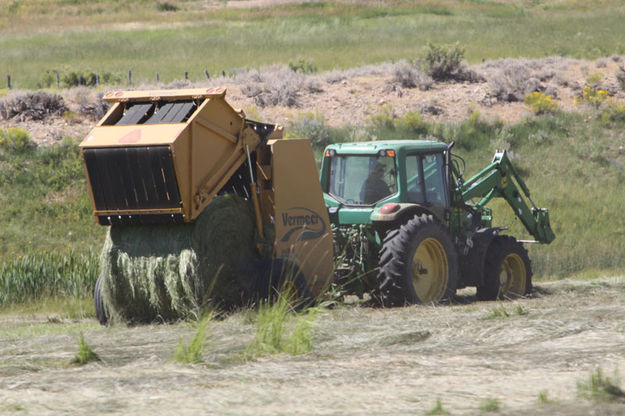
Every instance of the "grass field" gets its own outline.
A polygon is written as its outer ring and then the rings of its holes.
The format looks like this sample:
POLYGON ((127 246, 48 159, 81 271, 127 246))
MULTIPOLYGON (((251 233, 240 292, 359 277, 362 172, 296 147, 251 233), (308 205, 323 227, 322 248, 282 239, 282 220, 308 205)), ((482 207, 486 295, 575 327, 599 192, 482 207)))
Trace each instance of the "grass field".
POLYGON ((171 2, 178 7, 178 11, 159 11, 158 1, 113 2, 23 0, 5 3, 0 13, 0 75, 10 74, 14 87, 33 88, 42 82, 47 70, 108 73, 123 84, 127 82, 128 71, 132 70, 134 82, 154 81, 156 71, 164 83, 183 78, 186 70, 191 80, 203 80, 205 68, 213 75, 241 67, 253 67, 309 59, 321 70, 418 57, 427 42, 444 43, 462 42, 469 62, 506 57, 539 57, 557 55, 585 58, 595 58, 613 54, 625 54, 625 33, 620 29, 625 13, 621 2, 614 0, 590 3, 581 1, 471 1, 449 0, 438 2, 429 1, 345 2, 306 2, 286 6, 243 9, 220 7, 223 3, 215 2, 213 7, 202 7, 203 1, 171 2))

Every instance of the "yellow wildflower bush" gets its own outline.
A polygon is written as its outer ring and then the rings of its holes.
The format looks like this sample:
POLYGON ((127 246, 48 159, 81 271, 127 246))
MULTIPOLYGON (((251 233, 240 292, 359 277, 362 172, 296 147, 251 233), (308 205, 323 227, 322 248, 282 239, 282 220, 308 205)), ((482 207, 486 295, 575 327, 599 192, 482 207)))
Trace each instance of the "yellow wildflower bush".
POLYGON ((558 108, 558 106, 551 95, 547 95, 542 92, 538 92, 537 91, 526 95, 524 102, 525 104, 529 105, 533 113, 537 115, 549 113, 554 113, 558 108))
POLYGON ((609 92, 605 90, 598 88, 593 87, 589 85, 585 85, 582 90, 582 95, 574 98, 575 104, 588 104, 596 108, 600 107, 603 102, 609 97, 609 92))

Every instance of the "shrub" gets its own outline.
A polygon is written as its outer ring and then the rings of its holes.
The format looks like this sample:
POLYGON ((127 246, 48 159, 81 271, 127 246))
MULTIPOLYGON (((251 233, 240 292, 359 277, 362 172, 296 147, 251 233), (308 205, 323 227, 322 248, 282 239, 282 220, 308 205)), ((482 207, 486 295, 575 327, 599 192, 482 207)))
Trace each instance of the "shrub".
POLYGON ((596 108, 600 107, 603 103, 609 96, 609 92, 605 90, 591 86, 592 85, 587 85, 582 88, 582 92, 581 96, 575 97, 574 102, 577 104, 588 104, 596 108))
POLYGON ((464 48, 461 48, 457 42, 455 45, 445 45, 441 46, 428 43, 426 51, 423 58, 425 70, 433 79, 438 81, 442 80, 453 79, 459 68, 461 62, 464 57, 464 48))
POLYGON ((158 11, 169 12, 174 12, 179 10, 179 9, 176 5, 166 2, 159 2, 157 5, 157 9, 158 11))
POLYGON ((607 59, 605 58, 600 58, 595 61, 595 66, 598 68, 603 68, 607 67, 607 59))
POLYGON ((42 79, 38 84, 39 89, 40 88, 49 88, 53 86, 56 86, 56 71, 50 70, 46 70, 42 79))
POLYGON ((600 72, 596 72, 590 75, 589 75, 587 80, 587 84, 592 86, 597 89, 600 84, 602 79, 604 78, 604 74, 600 72))
POLYGON ((310 60, 302 58, 295 62, 289 62, 288 67, 294 72, 299 72, 305 74, 311 74, 317 72, 317 68, 315 64, 310 60))
POLYGON ((67 90, 63 95, 68 108, 73 112, 83 117, 87 117, 96 120, 100 119, 106 112, 111 105, 102 100, 102 93, 92 88, 81 86, 67 90))
POLYGON ((6 96, 0 99, 0 116, 6 119, 10 119, 14 118, 19 121, 32 120, 42 120, 51 115, 61 115, 67 108, 64 103, 63 99, 60 95, 37 91, 39 92, 15 93, 6 96))
POLYGON ((607 105, 603 110, 601 114, 601 121, 605 123, 612 122, 625 122, 625 104, 616 101, 610 100, 607 105))
POLYGON ((417 111, 409 111, 404 114, 402 122, 409 130, 420 133, 426 133, 426 126, 424 122, 421 114, 417 111))
POLYGON ((32 140, 31 140, 27 131, 19 128, 9 128, 8 130, 0 129, 0 150, 11 153, 23 153, 37 146, 32 140))
POLYGON ((507 102, 521 101, 525 99, 526 95, 537 90, 539 86, 538 79, 531 77, 531 72, 525 64, 515 62, 509 63, 504 60, 503 67, 488 80, 490 92, 500 100, 507 102))
POLYGON ((66 87, 85 86, 96 86, 98 82, 98 78, 97 74, 89 71, 81 73, 75 71, 62 75, 61 80, 62 86, 66 87))
POLYGON ((296 107, 299 105, 300 91, 306 87, 306 77, 300 73, 297 73, 283 66, 275 66, 273 67, 265 68, 260 71, 251 71, 246 77, 242 77, 242 81, 247 83, 241 87, 242 93, 254 99, 256 105, 262 108, 270 106, 275 106, 280 105, 288 107, 296 107))
POLYGON ((384 128, 391 129, 395 129, 395 125, 396 117, 394 110, 391 104, 386 104, 378 107, 378 113, 375 114, 369 117, 369 124, 374 128, 379 129, 384 128))
POLYGON ((404 61, 403 61, 396 64, 393 69, 393 81, 398 83, 405 88, 413 88, 417 87, 423 91, 429 90, 432 86, 434 82, 432 78, 420 69, 404 61))
POLYGON ((529 105, 533 113, 537 115, 548 113, 552 113, 556 111, 558 107, 557 103, 553 99, 551 95, 547 95, 541 92, 536 91, 527 95, 524 100, 525 104, 529 105))
POLYGON ((314 114, 310 113, 303 116, 293 123, 292 128, 296 136, 309 139, 314 145, 324 146, 330 143, 330 132, 327 126, 326 126, 324 117, 320 114, 314 114))
POLYGON ((618 82, 621 89, 625 91, 625 67, 623 67, 619 66, 615 74, 615 76, 618 82))
POLYGON ((344 72, 337 70, 333 70, 322 74, 321 75, 323 79, 326 83, 333 84, 340 82, 346 79, 346 76, 344 72))

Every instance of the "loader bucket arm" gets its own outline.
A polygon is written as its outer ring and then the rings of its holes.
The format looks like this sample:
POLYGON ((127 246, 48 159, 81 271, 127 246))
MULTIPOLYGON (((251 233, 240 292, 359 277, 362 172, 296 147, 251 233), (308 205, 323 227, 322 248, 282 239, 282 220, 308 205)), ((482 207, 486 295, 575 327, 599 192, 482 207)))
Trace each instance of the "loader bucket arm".
POLYGON ((529 190, 510 161, 505 151, 496 153, 490 165, 464 183, 460 184, 457 190, 462 196, 462 200, 466 202, 478 198, 478 202, 471 206, 479 212, 492 198, 500 197, 506 200, 529 233, 539 242, 548 244, 556 238, 551 228, 547 209, 538 208, 530 196, 529 190), (531 204, 533 208, 529 207, 527 201, 531 204))
MULTIPOLYGON (((235 175, 247 160, 247 149, 252 151, 273 133, 275 126, 245 120, 244 112, 233 109, 225 100, 225 89, 186 89, 180 90, 132 91, 107 93, 103 100, 113 103, 112 107, 80 145, 95 215, 101 224, 173 223, 193 222, 210 201, 226 184, 231 185, 235 175)), ((240 181, 247 187, 253 179, 242 172, 240 181)))

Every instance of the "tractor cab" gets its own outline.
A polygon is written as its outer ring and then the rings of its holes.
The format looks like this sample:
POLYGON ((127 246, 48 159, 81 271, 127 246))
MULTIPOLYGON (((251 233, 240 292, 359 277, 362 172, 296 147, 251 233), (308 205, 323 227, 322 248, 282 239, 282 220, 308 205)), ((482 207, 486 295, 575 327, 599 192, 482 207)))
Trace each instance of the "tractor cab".
POLYGON ((384 141, 336 144, 328 146, 325 150, 321 170, 321 182, 326 204, 337 224, 371 224, 372 216, 396 206, 398 211, 402 205, 418 205, 436 211, 444 211, 449 205, 450 198, 445 166, 445 152, 449 149, 444 143, 429 141, 384 141))

